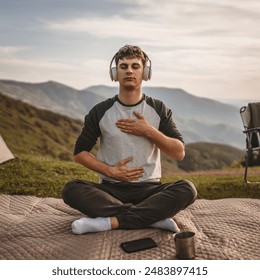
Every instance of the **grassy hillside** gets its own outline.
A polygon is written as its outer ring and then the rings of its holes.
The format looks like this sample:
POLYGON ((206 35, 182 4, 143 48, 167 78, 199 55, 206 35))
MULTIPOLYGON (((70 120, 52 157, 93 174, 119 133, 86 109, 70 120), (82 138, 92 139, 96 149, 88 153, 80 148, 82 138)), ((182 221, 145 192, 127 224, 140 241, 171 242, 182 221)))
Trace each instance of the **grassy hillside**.
POLYGON ((81 129, 82 125, 80 121, 45 110, 41 110, 22 102, 0 94, 0 132, 12 152, 16 155, 24 154, 47 155, 51 157, 66 160, 71 160, 73 149, 76 137, 81 129))
MULTIPOLYGON (((97 174, 88 170, 76 163, 68 161, 55 160, 47 157, 26 155, 20 157, 0 165, 0 193, 26 195, 34 195, 42 197, 61 197, 61 191, 65 183, 70 180, 75 178, 97 182, 98 178, 97 174)), ((179 173, 173 176, 163 178, 163 182, 176 181, 182 179, 189 179, 194 182, 198 190, 198 198, 205 199, 216 199, 232 197, 242 198, 256 198, 260 199, 260 185, 255 185, 245 186, 243 182, 243 169, 239 170, 230 170, 218 171, 218 173, 205 172, 199 173, 179 173)), ((260 168, 255 168, 253 173, 258 174, 258 181, 260 174, 260 168)))
POLYGON ((66 182, 72 179, 79 178, 94 181, 98 180, 97 174, 88 170, 82 166, 71 161, 64 161, 58 160, 48 157, 26 155, 22 155, 1 165, 0 166, 0 193, 26 195, 34 195, 44 197, 60 197, 61 190, 66 182))

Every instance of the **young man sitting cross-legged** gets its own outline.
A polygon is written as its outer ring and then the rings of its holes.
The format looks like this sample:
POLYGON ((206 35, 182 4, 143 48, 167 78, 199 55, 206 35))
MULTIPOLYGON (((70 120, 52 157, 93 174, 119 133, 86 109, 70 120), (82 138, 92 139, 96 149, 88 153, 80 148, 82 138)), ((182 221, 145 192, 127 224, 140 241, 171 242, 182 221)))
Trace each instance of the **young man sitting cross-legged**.
POLYGON ((177 160, 183 160, 185 153, 183 139, 172 118, 172 112, 160 101, 147 96, 142 91, 142 81, 151 79, 151 62, 147 55, 137 46, 126 45, 119 50, 113 58, 110 65, 110 75, 112 80, 119 82, 119 90, 118 94, 94 106, 86 116, 84 126, 76 142, 74 153, 75 161, 92 170, 99 173, 101 181, 97 183, 80 180, 73 180, 67 183, 63 190, 63 200, 69 205, 85 214, 87 216, 72 222, 72 233, 79 234, 117 229, 137 229, 152 227, 176 232, 180 231, 172 217, 193 203, 198 193, 192 182, 183 179, 177 182, 161 183, 161 174, 160 151, 161 151, 177 160), (99 138, 100 142, 96 158, 90 152, 99 138), (111 67, 114 59, 116 67, 111 67))

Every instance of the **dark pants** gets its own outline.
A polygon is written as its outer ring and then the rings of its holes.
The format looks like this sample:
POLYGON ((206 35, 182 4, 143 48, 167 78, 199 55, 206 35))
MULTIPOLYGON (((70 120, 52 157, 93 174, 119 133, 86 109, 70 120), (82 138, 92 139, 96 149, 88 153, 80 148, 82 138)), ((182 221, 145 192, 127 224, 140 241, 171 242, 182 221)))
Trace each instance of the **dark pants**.
POLYGON ((192 182, 187 180, 183 180, 173 183, 130 183, 126 182, 112 183, 104 181, 100 184, 79 180, 72 180, 67 183, 64 188, 62 194, 65 203, 92 218, 99 217, 116 217, 119 223, 119 228, 124 229, 131 229, 144 228, 160 220, 167 218, 172 217, 193 203, 197 195, 196 189, 192 182))

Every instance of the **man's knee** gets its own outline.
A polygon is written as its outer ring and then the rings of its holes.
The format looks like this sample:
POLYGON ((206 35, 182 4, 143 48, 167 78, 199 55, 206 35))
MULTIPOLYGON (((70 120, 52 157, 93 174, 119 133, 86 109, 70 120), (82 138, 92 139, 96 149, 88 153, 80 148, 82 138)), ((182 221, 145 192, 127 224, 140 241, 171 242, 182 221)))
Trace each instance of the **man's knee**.
POLYGON ((76 181, 74 180, 69 181, 67 182, 62 190, 62 192, 61 192, 63 200, 66 202, 70 196, 71 191, 74 186, 75 188, 76 181))
POLYGON ((184 181, 187 187, 188 187, 191 192, 192 196, 192 199, 190 204, 191 204, 196 200, 197 196, 197 191, 196 187, 193 182, 192 182, 189 180, 185 180, 187 179, 183 180, 183 183, 184 181))

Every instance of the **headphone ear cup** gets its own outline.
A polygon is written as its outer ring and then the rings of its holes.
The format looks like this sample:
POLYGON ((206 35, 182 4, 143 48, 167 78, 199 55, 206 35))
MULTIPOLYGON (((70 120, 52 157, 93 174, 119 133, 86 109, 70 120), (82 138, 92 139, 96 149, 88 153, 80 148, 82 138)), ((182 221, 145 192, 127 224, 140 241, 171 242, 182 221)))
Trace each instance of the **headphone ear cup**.
POLYGON ((118 81, 117 68, 116 67, 112 67, 110 70, 110 76, 112 81, 118 81))
POLYGON ((144 67, 143 76, 143 80, 146 81, 151 79, 151 67, 147 66, 144 67))

